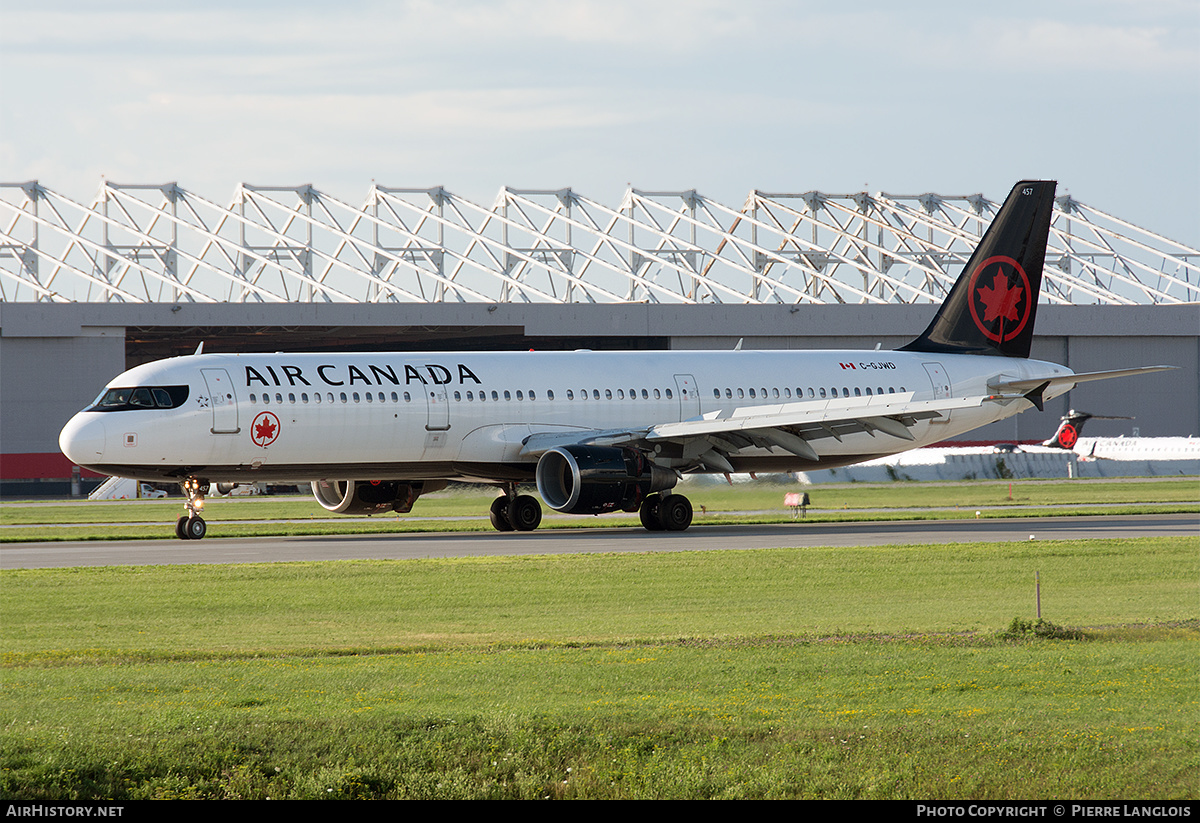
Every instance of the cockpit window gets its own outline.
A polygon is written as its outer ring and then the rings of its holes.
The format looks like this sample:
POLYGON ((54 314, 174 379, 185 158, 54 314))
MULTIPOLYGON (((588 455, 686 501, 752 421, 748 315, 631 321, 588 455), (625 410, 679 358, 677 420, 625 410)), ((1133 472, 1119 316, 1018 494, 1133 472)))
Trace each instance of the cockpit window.
POLYGON ((88 410, 105 412, 114 411, 160 408, 178 408, 185 403, 189 395, 189 386, 180 386, 113 388, 104 390, 88 410))

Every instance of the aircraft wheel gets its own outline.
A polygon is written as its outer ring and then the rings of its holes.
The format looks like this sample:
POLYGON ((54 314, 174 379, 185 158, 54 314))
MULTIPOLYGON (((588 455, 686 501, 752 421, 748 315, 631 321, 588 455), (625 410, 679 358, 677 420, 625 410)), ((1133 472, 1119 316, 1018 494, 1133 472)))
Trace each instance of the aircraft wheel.
POLYGON ((489 517, 492 525, 497 531, 505 532, 513 530, 513 525, 509 518, 508 512, 509 502, 507 497, 502 496, 495 499, 491 504, 489 517))
POLYGON ((531 531, 537 528, 540 523, 542 516, 541 508, 537 499, 529 495, 518 495, 509 503, 507 511, 507 519, 514 529, 521 531, 531 531))
POLYGON ((658 494, 646 497, 643 501, 639 509, 639 518, 643 527, 651 531, 663 530, 663 526, 659 519, 659 515, 661 498, 658 494))
POLYGON ((206 523, 201 517, 193 516, 186 519, 185 531, 188 539, 198 540, 203 538, 206 533, 206 523))
POLYGON ((679 494, 670 494, 665 496, 660 500, 658 518, 662 528, 669 531, 684 531, 690 526, 693 514, 692 505, 686 496, 679 494))
POLYGON ((187 522, 189 518, 186 514, 178 518, 176 525, 175 531, 177 538, 185 540, 190 538, 187 532, 187 522))

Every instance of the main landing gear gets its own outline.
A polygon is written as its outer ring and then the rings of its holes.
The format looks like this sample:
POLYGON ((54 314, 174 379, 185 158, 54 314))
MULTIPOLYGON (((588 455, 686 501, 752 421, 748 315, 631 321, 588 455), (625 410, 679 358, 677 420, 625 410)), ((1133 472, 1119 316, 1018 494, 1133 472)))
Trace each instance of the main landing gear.
POLYGON ((499 531, 531 531, 537 528, 541 521, 542 513, 540 504, 536 498, 530 495, 517 495, 515 485, 509 485, 504 496, 496 498, 491 505, 490 520, 493 527, 499 531))
POLYGON ((177 520, 176 529, 176 536, 181 539, 202 539, 206 533, 206 523, 200 515, 204 505, 204 497, 208 492, 210 487, 208 482, 194 477, 189 477, 180 486, 187 498, 185 505, 188 513, 177 520))
POLYGON ((651 494, 644 499, 639 508, 639 518, 643 527, 650 531, 685 531, 692 523, 693 509, 689 499, 681 494, 651 494))
MULTIPOLYGON (((688 498, 680 494, 655 494, 647 495, 637 510, 643 527, 651 531, 684 531, 692 524, 693 508, 688 498)), ((498 531, 504 532, 519 531, 531 531, 537 528, 541 521, 542 513, 539 501, 534 496, 517 494, 515 486, 509 486, 504 495, 493 499, 489 515, 492 526, 498 531)))

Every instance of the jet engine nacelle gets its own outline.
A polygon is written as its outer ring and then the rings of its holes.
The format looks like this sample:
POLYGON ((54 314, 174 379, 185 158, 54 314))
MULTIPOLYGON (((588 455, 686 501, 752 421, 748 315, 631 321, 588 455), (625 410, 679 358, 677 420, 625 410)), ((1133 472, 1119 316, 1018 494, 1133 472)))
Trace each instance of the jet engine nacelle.
POLYGON ((595 514, 618 510, 635 511, 647 495, 674 487, 678 478, 676 472, 656 465, 635 449, 570 445, 551 449, 542 455, 536 468, 536 480, 539 493, 547 505, 557 511, 575 514, 595 514))
MULTIPOLYGON (((414 502, 421 493, 435 490, 429 481, 414 483, 395 481, 320 480, 311 482, 313 494, 320 505, 329 511, 341 514, 372 514, 388 511, 403 513, 411 511, 414 502)), ((437 488, 445 487, 444 480, 437 488)))

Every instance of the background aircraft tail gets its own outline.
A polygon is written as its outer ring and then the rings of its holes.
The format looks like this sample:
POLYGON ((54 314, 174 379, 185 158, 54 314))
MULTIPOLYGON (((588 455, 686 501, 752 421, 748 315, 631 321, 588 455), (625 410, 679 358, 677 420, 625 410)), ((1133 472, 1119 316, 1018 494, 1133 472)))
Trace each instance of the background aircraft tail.
POLYGON ((1043 446, 1068 450, 1072 450, 1082 432, 1083 425, 1086 421, 1094 418, 1101 419, 1135 419, 1131 417, 1094 415, 1087 413, 1070 410, 1068 414, 1062 417, 1059 427, 1051 438, 1043 442, 1043 446))
POLYGON ((931 323, 922 335, 898 350, 903 351, 999 355, 1025 358, 1029 356, 1056 186, 1056 181, 1022 181, 1014 187, 931 323))

